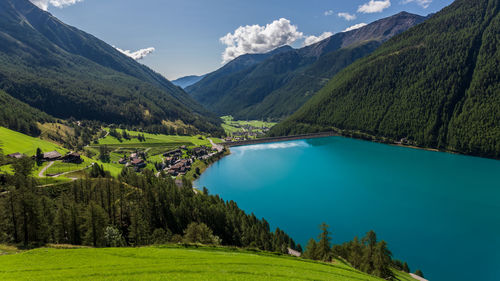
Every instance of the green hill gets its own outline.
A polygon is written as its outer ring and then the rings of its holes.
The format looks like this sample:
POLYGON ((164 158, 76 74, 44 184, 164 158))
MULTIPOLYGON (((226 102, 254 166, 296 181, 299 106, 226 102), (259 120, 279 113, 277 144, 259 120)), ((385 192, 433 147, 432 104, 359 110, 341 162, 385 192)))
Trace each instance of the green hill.
POLYGON ((380 137, 388 137, 394 140, 406 138, 412 143, 420 146, 444 149, 463 153, 496 158, 500 157, 500 61, 500 17, 498 13, 500 4, 499 0, 457 0, 424 23, 387 42, 371 55, 358 61, 337 75, 311 100, 287 120, 273 128, 270 134, 274 136, 338 129, 361 132, 380 137))
POLYGON ((207 75, 204 79, 186 89, 194 98, 209 109, 220 115, 232 115, 238 120, 245 120, 280 119, 288 116, 301 106, 335 74, 358 59, 372 52, 379 44, 425 20, 426 18, 416 15, 403 12, 396 15, 376 21, 362 28, 347 32, 338 33, 318 43, 298 49, 283 47, 264 55, 245 55, 236 59, 212 74, 207 75), (244 64, 239 61, 256 57, 252 63, 244 64), (232 67, 236 64, 241 67, 232 67))
POLYGON ((192 131, 200 131, 218 134, 222 134, 221 121, 202 107, 181 89, 147 67, 126 56, 111 46, 89 34, 63 23, 49 13, 41 10, 27 0, 7 0, 0 3, 0 88, 13 97, 33 107, 58 118, 67 119, 72 117, 81 120, 96 120, 108 123, 116 123, 140 126, 157 125, 165 121, 174 122, 180 119, 192 131))
MULTIPOLYGON (((363 280, 383 280, 358 271, 337 260, 332 264, 309 261, 291 257, 268 254, 261 252, 248 252, 240 250, 219 248, 193 248, 189 249, 170 247, 148 247, 144 248, 115 248, 95 249, 91 248, 73 249, 39 249, 11 255, 0 256, 0 279, 5 280, 150 280, 336 280, 340 281, 363 280)), ((407 273, 397 272, 398 280, 414 280, 407 273)))
POLYGON ((0 126, 0 146, 5 154, 9 154, 19 152, 26 155, 31 156, 35 155, 37 148, 41 148, 45 152, 57 150, 61 153, 65 153, 69 151, 68 150, 60 146, 50 142, 38 138, 32 137, 0 126))

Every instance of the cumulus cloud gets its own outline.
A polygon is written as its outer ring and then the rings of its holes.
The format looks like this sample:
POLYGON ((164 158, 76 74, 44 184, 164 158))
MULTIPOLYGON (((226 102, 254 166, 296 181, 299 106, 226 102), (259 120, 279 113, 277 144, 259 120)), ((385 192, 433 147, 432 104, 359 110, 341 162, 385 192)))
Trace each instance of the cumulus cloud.
POLYGON ((431 4, 433 0, 403 0, 402 3, 405 4, 411 3, 414 2, 418 4, 419 5, 424 8, 428 8, 430 4, 431 4))
POLYGON ((390 0, 370 0, 369 2, 359 6, 358 8, 358 12, 363 13, 376 13, 381 12, 391 6, 391 4, 390 0))
POLYGON ((345 32, 346 32, 358 29, 363 27, 367 25, 366 23, 360 23, 349 27, 342 31, 345 32))
POLYGON ((220 39, 220 42, 227 46, 222 55, 223 63, 228 62, 243 54, 264 53, 285 45, 288 45, 293 43, 304 36, 303 33, 298 31, 298 27, 292 24, 288 19, 282 18, 264 26, 254 25, 241 26, 234 31, 234 33, 229 33, 220 39))
POLYGON ((351 14, 344 12, 340 12, 339 14, 338 12, 338 17, 344 18, 345 20, 350 21, 355 20, 357 18, 355 14, 351 14))
POLYGON ((312 45, 313 44, 321 41, 327 38, 332 36, 334 34, 331 32, 324 32, 319 36, 314 36, 314 35, 306 37, 304 42, 304 46, 312 45))
POLYGON ((72 5, 82 1, 84 0, 30 0, 30 1, 41 9, 46 10, 44 11, 48 10, 49 6, 53 6, 59 8, 63 8, 63 7, 72 5))
POLYGON ((332 10, 328 10, 324 12, 325 17, 326 16, 330 16, 334 14, 334 11, 332 10))
POLYGON ((138 51, 133 52, 129 50, 123 50, 117 47, 115 47, 117 50, 126 55, 134 59, 135 60, 140 60, 144 58, 155 51, 155 48, 152 47, 138 50, 138 51))

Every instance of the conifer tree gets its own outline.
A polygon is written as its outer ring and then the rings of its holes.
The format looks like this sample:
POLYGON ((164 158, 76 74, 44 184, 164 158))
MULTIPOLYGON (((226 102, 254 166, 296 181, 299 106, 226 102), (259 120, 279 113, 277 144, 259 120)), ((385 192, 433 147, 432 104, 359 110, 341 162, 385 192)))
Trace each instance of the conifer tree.
POLYGON ((104 237, 105 229, 107 225, 107 219, 106 212, 97 204, 91 201, 87 208, 86 212, 84 228, 86 229, 85 237, 85 241, 87 245, 91 245, 95 247, 102 246, 105 244, 104 237))
POLYGON ((323 260, 324 261, 330 261, 331 259, 331 239, 329 229, 328 230, 329 226, 325 223, 320 224, 320 228, 322 231, 320 235, 319 236, 319 241, 317 245, 317 252, 319 259, 323 260))

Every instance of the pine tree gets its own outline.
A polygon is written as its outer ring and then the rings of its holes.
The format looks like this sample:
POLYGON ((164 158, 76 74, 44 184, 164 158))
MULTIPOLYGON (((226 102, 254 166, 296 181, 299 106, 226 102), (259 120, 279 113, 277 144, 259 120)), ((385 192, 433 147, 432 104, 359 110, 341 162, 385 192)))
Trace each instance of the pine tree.
POLYGON ((317 242, 313 239, 311 238, 308 242, 306 249, 304 253, 304 257, 307 258, 315 260, 318 260, 318 249, 317 242))
POLYGON ((410 271, 410 269, 406 261, 405 263, 404 261, 403 268, 402 270, 407 273, 411 272, 410 271))
POLYGON ((91 245, 95 247, 101 246, 105 246, 104 235, 105 229, 107 225, 107 217, 105 211, 97 204, 91 201, 87 209, 85 219, 85 224, 84 226, 86 230, 85 237, 85 241, 87 245, 91 245))
POLYGON ((323 231, 322 232, 319 236, 319 241, 317 245, 317 252, 319 259, 323 260, 324 261, 331 261, 331 240, 330 233, 328 229, 329 227, 326 223, 322 223, 319 228, 323 231))

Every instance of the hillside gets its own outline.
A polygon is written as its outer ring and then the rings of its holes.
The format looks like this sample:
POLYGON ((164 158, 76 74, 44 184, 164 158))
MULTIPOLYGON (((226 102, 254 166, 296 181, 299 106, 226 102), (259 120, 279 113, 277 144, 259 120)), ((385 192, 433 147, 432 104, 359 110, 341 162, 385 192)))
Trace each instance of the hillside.
POLYGON ((385 136, 397 140, 405 137, 412 143, 420 146, 444 149, 469 154, 500 158, 500 49, 500 17, 498 13, 500 4, 498 0, 457 0, 427 21, 381 46, 376 52, 352 65, 337 75, 311 100, 290 118, 272 129, 273 136, 338 129, 363 132, 376 136, 385 136))
MULTIPOLYGON (((259 252, 250 252, 228 248, 179 248, 173 247, 118 248, 94 249, 90 248, 74 249, 39 249, 11 255, 0 256, 0 279, 5 280, 30 280, 34 278, 38 280, 128 280, 132 279, 147 280, 295 280, 336 280, 340 281, 361 280, 383 280, 360 272, 337 260, 333 264, 329 264, 304 260, 287 256, 282 256, 259 252)), ((397 272, 397 278, 402 281, 409 281, 414 280, 407 273, 397 272)))
POLYGON ((198 82, 206 76, 204 75, 199 76, 193 75, 190 76, 182 77, 172 81, 171 80, 172 84, 173 84, 180 87, 184 89, 198 82))
POLYGON ((220 120, 209 113, 179 88, 147 67, 124 55, 111 46, 91 35, 63 23, 49 13, 41 10, 27 0, 7 0, 0 3, 0 88, 13 97, 33 107, 58 118, 71 118, 102 121, 108 123, 120 123, 134 125, 143 125, 160 124, 164 121, 174 121, 181 120, 187 128, 206 132, 221 133, 220 120))
POLYGON ((12 97, 0 89, 0 126, 4 126, 16 131, 30 135, 35 136, 40 134, 40 130, 36 122, 50 122, 54 121, 54 118, 45 113, 26 104, 12 97))
POLYGON ((290 46, 285 46, 264 54, 246 54, 238 57, 214 72, 208 74, 200 81, 186 88, 186 91, 197 101, 209 108, 226 94, 222 89, 233 87, 238 83, 238 79, 242 79, 245 75, 253 70, 256 65, 275 55, 293 50, 290 46))
POLYGON ((267 118, 278 119, 285 117, 292 113, 302 105, 336 73, 359 58, 371 53, 379 44, 394 36, 423 21, 424 17, 403 12, 394 16, 379 20, 360 29, 336 34, 320 42, 297 50, 289 49, 272 55, 262 61, 232 72, 225 72, 221 69, 218 77, 209 81, 208 77, 187 89, 188 93, 205 106, 220 115, 232 115, 237 119, 263 119, 267 118), (321 66, 312 64, 321 62, 321 66))

